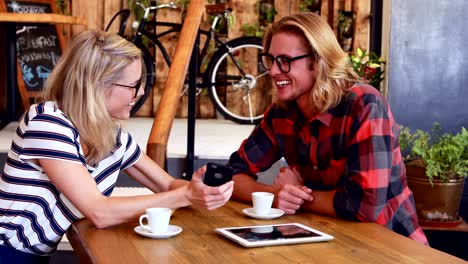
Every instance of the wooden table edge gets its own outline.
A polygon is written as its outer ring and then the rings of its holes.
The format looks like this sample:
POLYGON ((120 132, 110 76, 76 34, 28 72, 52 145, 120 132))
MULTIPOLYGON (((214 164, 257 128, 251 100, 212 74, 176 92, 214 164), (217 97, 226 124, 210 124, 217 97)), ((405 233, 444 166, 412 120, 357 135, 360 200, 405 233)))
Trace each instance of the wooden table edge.
POLYGON ((67 230, 66 234, 70 244, 78 257, 79 257, 80 263, 96 263, 95 259, 93 258, 91 253, 84 244, 86 240, 81 239, 81 238, 78 231, 78 227, 75 225, 71 225, 71 227, 67 230))

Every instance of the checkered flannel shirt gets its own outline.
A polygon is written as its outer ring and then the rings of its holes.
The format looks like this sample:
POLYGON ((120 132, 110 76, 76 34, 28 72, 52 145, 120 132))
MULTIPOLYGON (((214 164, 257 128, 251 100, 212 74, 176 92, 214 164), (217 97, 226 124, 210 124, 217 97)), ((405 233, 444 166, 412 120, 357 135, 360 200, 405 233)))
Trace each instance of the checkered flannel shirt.
POLYGON ((229 163, 239 171, 256 178, 255 173, 266 170, 283 156, 290 167, 296 167, 304 180, 304 184, 313 190, 337 190, 332 203, 338 217, 352 220, 376 222, 398 233, 423 243, 427 244, 427 240, 418 223, 413 196, 406 183, 406 170, 402 161, 398 138, 399 130, 386 101, 376 89, 370 86, 360 84, 352 87, 346 94, 338 105, 306 121, 295 102, 281 106, 275 103, 267 109, 263 120, 243 143, 239 149, 231 155, 229 163))

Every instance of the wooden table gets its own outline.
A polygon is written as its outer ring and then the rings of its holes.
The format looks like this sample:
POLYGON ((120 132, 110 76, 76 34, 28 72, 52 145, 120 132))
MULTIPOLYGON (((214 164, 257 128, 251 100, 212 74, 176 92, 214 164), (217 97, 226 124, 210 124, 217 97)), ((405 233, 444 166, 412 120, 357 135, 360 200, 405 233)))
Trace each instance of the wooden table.
POLYGON ((465 263, 465 261, 445 253, 420 244, 412 240, 397 234, 377 224, 352 222, 308 213, 300 213, 296 215, 286 215, 274 220, 257 220, 244 216, 241 210, 249 205, 231 201, 223 207, 213 211, 194 208, 185 208, 176 210, 171 219, 171 224, 184 228, 181 234, 171 238, 158 240, 141 237, 132 230, 138 225, 137 221, 104 229, 96 229, 89 220, 85 219, 74 223, 67 233, 70 242, 82 263, 243 263, 402 263, 465 263), (298 222, 327 233, 335 237, 333 241, 327 242, 253 248, 245 248, 215 233, 214 228, 289 222, 298 222))

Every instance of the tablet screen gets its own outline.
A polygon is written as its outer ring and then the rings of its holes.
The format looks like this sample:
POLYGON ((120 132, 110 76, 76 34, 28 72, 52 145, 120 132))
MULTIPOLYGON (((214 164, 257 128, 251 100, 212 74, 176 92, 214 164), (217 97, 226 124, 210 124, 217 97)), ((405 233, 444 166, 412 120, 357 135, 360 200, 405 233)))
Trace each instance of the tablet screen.
POLYGON ((316 237, 320 235, 311 231, 296 225, 289 224, 287 225, 277 226, 255 227, 241 228, 229 230, 232 233, 249 241, 271 240, 276 239, 299 238, 308 237, 316 237))
POLYGON ((217 229, 217 232, 241 244, 241 245, 249 247, 254 246, 262 246, 277 245, 299 243, 327 241, 333 239, 333 237, 324 233, 298 223, 290 223, 288 224, 280 224, 256 226, 241 227, 223 228, 217 229))

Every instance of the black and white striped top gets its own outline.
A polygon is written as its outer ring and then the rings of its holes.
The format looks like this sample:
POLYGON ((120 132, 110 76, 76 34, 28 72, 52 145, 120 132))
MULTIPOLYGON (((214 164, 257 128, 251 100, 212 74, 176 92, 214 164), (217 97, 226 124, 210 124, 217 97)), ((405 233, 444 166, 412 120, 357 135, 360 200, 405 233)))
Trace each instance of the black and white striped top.
MULTIPOLYGON (((104 159, 95 167, 86 164, 78 132, 53 101, 33 105, 20 121, 9 152, 7 161, 0 179, 0 244, 12 247, 21 251, 41 255, 48 255, 55 251, 61 238, 73 222, 84 217, 71 203, 53 184, 38 163, 38 159, 43 158, 56 159, 84 164, 95 180, 100 191, 107 196, 111 194, 120 171, 134 164, 140 156, 141 151, 138 145, 126 131, 119 129, 114 152, 104 159)), ((66 177, 73 177, 72 173, 66 177)))

